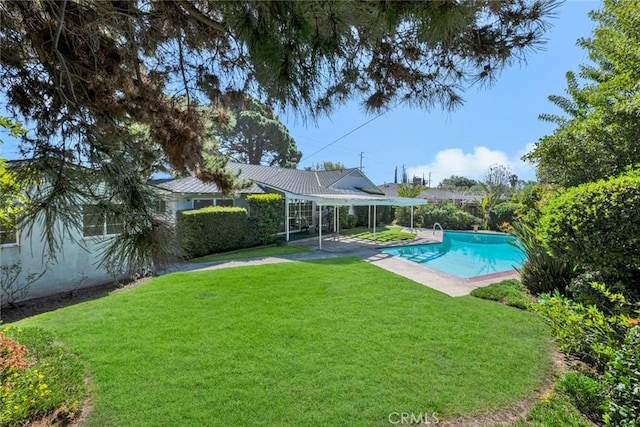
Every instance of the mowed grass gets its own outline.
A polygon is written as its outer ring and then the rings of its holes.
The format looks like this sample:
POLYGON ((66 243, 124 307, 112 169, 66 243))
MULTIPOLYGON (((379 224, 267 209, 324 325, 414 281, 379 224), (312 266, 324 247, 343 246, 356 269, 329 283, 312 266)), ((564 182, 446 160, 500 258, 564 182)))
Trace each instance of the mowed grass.
POLYGON ((415 234, 402 231, 402 227, 396 226, 386 226, 382 227, 377 227, 376 230, 375 237, 372 229, 364 228, 349 229, 340 232, 343 234, 352 237, 380 242, 385 242, 407 240, 412 240, 416 238, 415 234))
POLYGON ((20 326, 39 326, 54 332, 87 362, 93 387, 93 408, 85 425, 185 426, 204 425, 389 425, 389 413, 437 413, 440 419, 487 411, 516 402, 532 393, 548 373, 550 343, 541 320, 531 313, 471 297, 451 298, 357 259, 343 258, 167 275, 152 280, 138 287, 21 321, 20 326))
POLYGON ((309 249, 295 246, 277 246, 269 246, 256 248, 252 248, 228 252, 209 255, 193 259, 192 261, 200 263, 227 260, 233 260, 246 258, 263 257, 276 256, 309 252, 309 249))

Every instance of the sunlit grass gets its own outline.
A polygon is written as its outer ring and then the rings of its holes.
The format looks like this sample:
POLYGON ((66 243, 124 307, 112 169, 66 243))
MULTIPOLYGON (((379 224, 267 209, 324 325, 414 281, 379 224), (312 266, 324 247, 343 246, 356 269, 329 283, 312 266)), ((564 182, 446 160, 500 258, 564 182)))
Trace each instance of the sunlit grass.
POLYGON ((383 227, 377 227, 374 236, 373 230, 366 228, 358 228, 341 231, 341 234, 352 237, 380 242, 385 242, 407 240, 411 240, 415 239, 416 235, 412 233, 403 232, 402 227, 396 226, 385 226, 383 227))
POLYGON ((276 256, 309 252, 309 249, 303 247, 291 246, 278 246, 274 245, 272 246, 246 249, 222 253, 209 255, 193 259, 192 262, 210 262, 226 260, 233 260, 246 258, 263 257, 276 256))
POLYGON ((343 258, 309 262, 299 262, 165 275, 132 289, 21 321, 22 326, 39 326, 51 331, 77 351, 90 368, 94 392, 93 410, 86 421, 87 426, 126 425, 144 426, 247 425, 388 425, 391 412, 438 413, 440 418, 482 412, 519 401, 534 392, 548 372, 549 343, 543 323, 536 315, 472 297, 452 298, 357 259, 343 258))

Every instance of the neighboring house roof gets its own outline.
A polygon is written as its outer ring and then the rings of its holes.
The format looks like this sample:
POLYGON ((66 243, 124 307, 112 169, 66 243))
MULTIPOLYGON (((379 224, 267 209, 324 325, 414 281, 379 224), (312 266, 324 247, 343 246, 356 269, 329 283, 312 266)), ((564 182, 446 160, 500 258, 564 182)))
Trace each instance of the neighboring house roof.
MULTIPOLYGON (((453 191, 433 188, 429 188, 421 192, 416 198, 428 200, 432 202, 448 201, 457 200, 455 201, 476 202, 481 202, 482 196, 478 195, 467 195, 453 191)), ((398 197, 398 189, 402 184, 388 183, 376 187, 389 197, 398 197)))

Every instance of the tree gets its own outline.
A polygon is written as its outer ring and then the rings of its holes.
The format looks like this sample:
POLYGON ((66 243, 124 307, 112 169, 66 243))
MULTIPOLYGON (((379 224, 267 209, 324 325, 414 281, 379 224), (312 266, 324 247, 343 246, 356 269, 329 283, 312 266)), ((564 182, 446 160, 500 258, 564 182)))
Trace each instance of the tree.
POLYGON ((486 171, 484 181, 481 183, 485 191, 485 195, 481 202, 481 210, 483 214, 484 228, 490 228, 491 211, 498 202, 507 194, 512 178, 513 174, 509 167, 497 164, 489 167, 486 171))
POLYGON ((319 171, 338 170, 342 171, 343 170, 348 169, 345 165, 339 162, 324 161, 321 163, 317 162, 314 166, 305 167, 305 170, 314 170, 319 171))
POLYGON ((133 266, 153 261, 162 226, 152 216, 154 199, 145 191, 143 171, 149 170, 150 154, 159 146, 167 163, 179 173, 191 173, 205 181, 214 182, 227 193, 238 187, 234 175, 225 171, 226 158, 203 153, 207 114, 204 107, 213 107, 214 118, 223 124, 230 118, 224 107, 229 93, 249 93, 280 108, 290 108, 308 117, 327 112, 337 105, 357 98, 368 111, 380 111, 402 102, 425 108, 441 105, 450 109, 462 103, 461 90, 473 82, 490 82, 504 66, 523 59, 526 51, 538 46, 556 2, 552 0, 523 0, 460 2, 307 2, 285 1, 235 2, 178 0, 148 1, 7 0, 0 3, 0 90, 13 117, 34 123, 36 128, 23 138, 23 151, 32 164, 22 172, 38 175, 41 186, 27 219, 44 223, 50 249, 60 240, 53 223, 58 220, 75 229, 80 201, 90 199, 132 222, 114 244, 120 246, 117 266, 125 259, 144 258, 133 266), (130 138, 133 124, 148 128, 149 138, 142 141, 130 138), (92 191, 99 182, 102 194, 92 191))
POLYGON ((590 16, 597 24, 591 38, 578 40, 578 45, 586 49, 594 65, 582 65, 578 74, 567 72, 567 97, 553 95, 548 98, 563 111, 564 115, 544 114, 539 118, 554 123, 558 126, 553 133, 540 139, 524 159, 537 164, 538 180, 563 186, 573 186, 617 175, 625 171, 629 166, 640 163, 640 151, 637 147, 637 142, 640 138, 640 108, 637 83, 640 79, 640 34, 637 30, 640 0, 604 0, 602 10, 590 12, 590 16))
POLYGON ((219 150, 225 155, 238 162, 258 165, 263 164, 282 167, 295 168, 303 154, 297 150, 295 141, 284 124, 280 121, 271 108, 251 96, 247 95, 241 97, 239 101, 230 103, 230 109, 235 117, 234 126, 217 126, 215 132, 219 145, 219 150))
POLYGON ((401 197, 414 198, 418 197, 421 192, 425 190, 424 186, 418 185, 414 185, 405 183, 398 186, 398 195, 401 197))
MULTIPOLYGON (((5 229, 13 229, 26 201, 22 186, 13 171, 7 169, 7 165, 5 160, 0 157, 0 230, 5 229)), ((26 132, 22 125, 8 118, 0 116, 0 128, 7 130, 10 136, 14 137, 18 137, 26 132)), ((2 242, 4 235, 0 233, 0 244, 2 242)))
POLYGON ((479 184, 476 180, 456 175, 452 175, 451 177, 443 179, 438 186, 439 189, 444 189, 456 191, 468 191, 472 186, 479 184))

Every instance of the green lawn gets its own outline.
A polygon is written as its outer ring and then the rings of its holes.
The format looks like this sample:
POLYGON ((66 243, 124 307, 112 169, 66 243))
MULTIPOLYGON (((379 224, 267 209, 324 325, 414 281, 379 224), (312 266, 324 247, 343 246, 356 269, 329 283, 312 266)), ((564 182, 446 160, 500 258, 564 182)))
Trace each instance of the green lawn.
POLYGON ((149 281, 139 287, 21 321, 20 326, 39 326, 51 331, 78 352, 92 374, 93 410, 86 422, 87 426, 126 425, 136 426, 253 425, 389 425, 389 413, 437 413, 440 418, 487 411, 516 402, 532 393, 549 371, 549 341, 542 320, 530 313, 472 297, 451 298, 357 259, 343 258, 167 275, 149 281))
POLYGON ((256 248, 252 248, 210 255, 193 259, 192 262, 209 262, 227 260, 233 260, 245 258, 262 257, 285 255, 289 254, 309 252, 309 249, 295 246, 277 246, 272 246, 262 247, 256 248))
POLYGON ((415 239, 415 234, 402 231, 402 227, 396 226, 385 226, 376 228, 376 232, 374 237, 373 230, 361 227, 353 229, 343 230, 341 234, 362 239, 370 240, 378 242, 384 242, 404 240, 411 240, 415 239))

